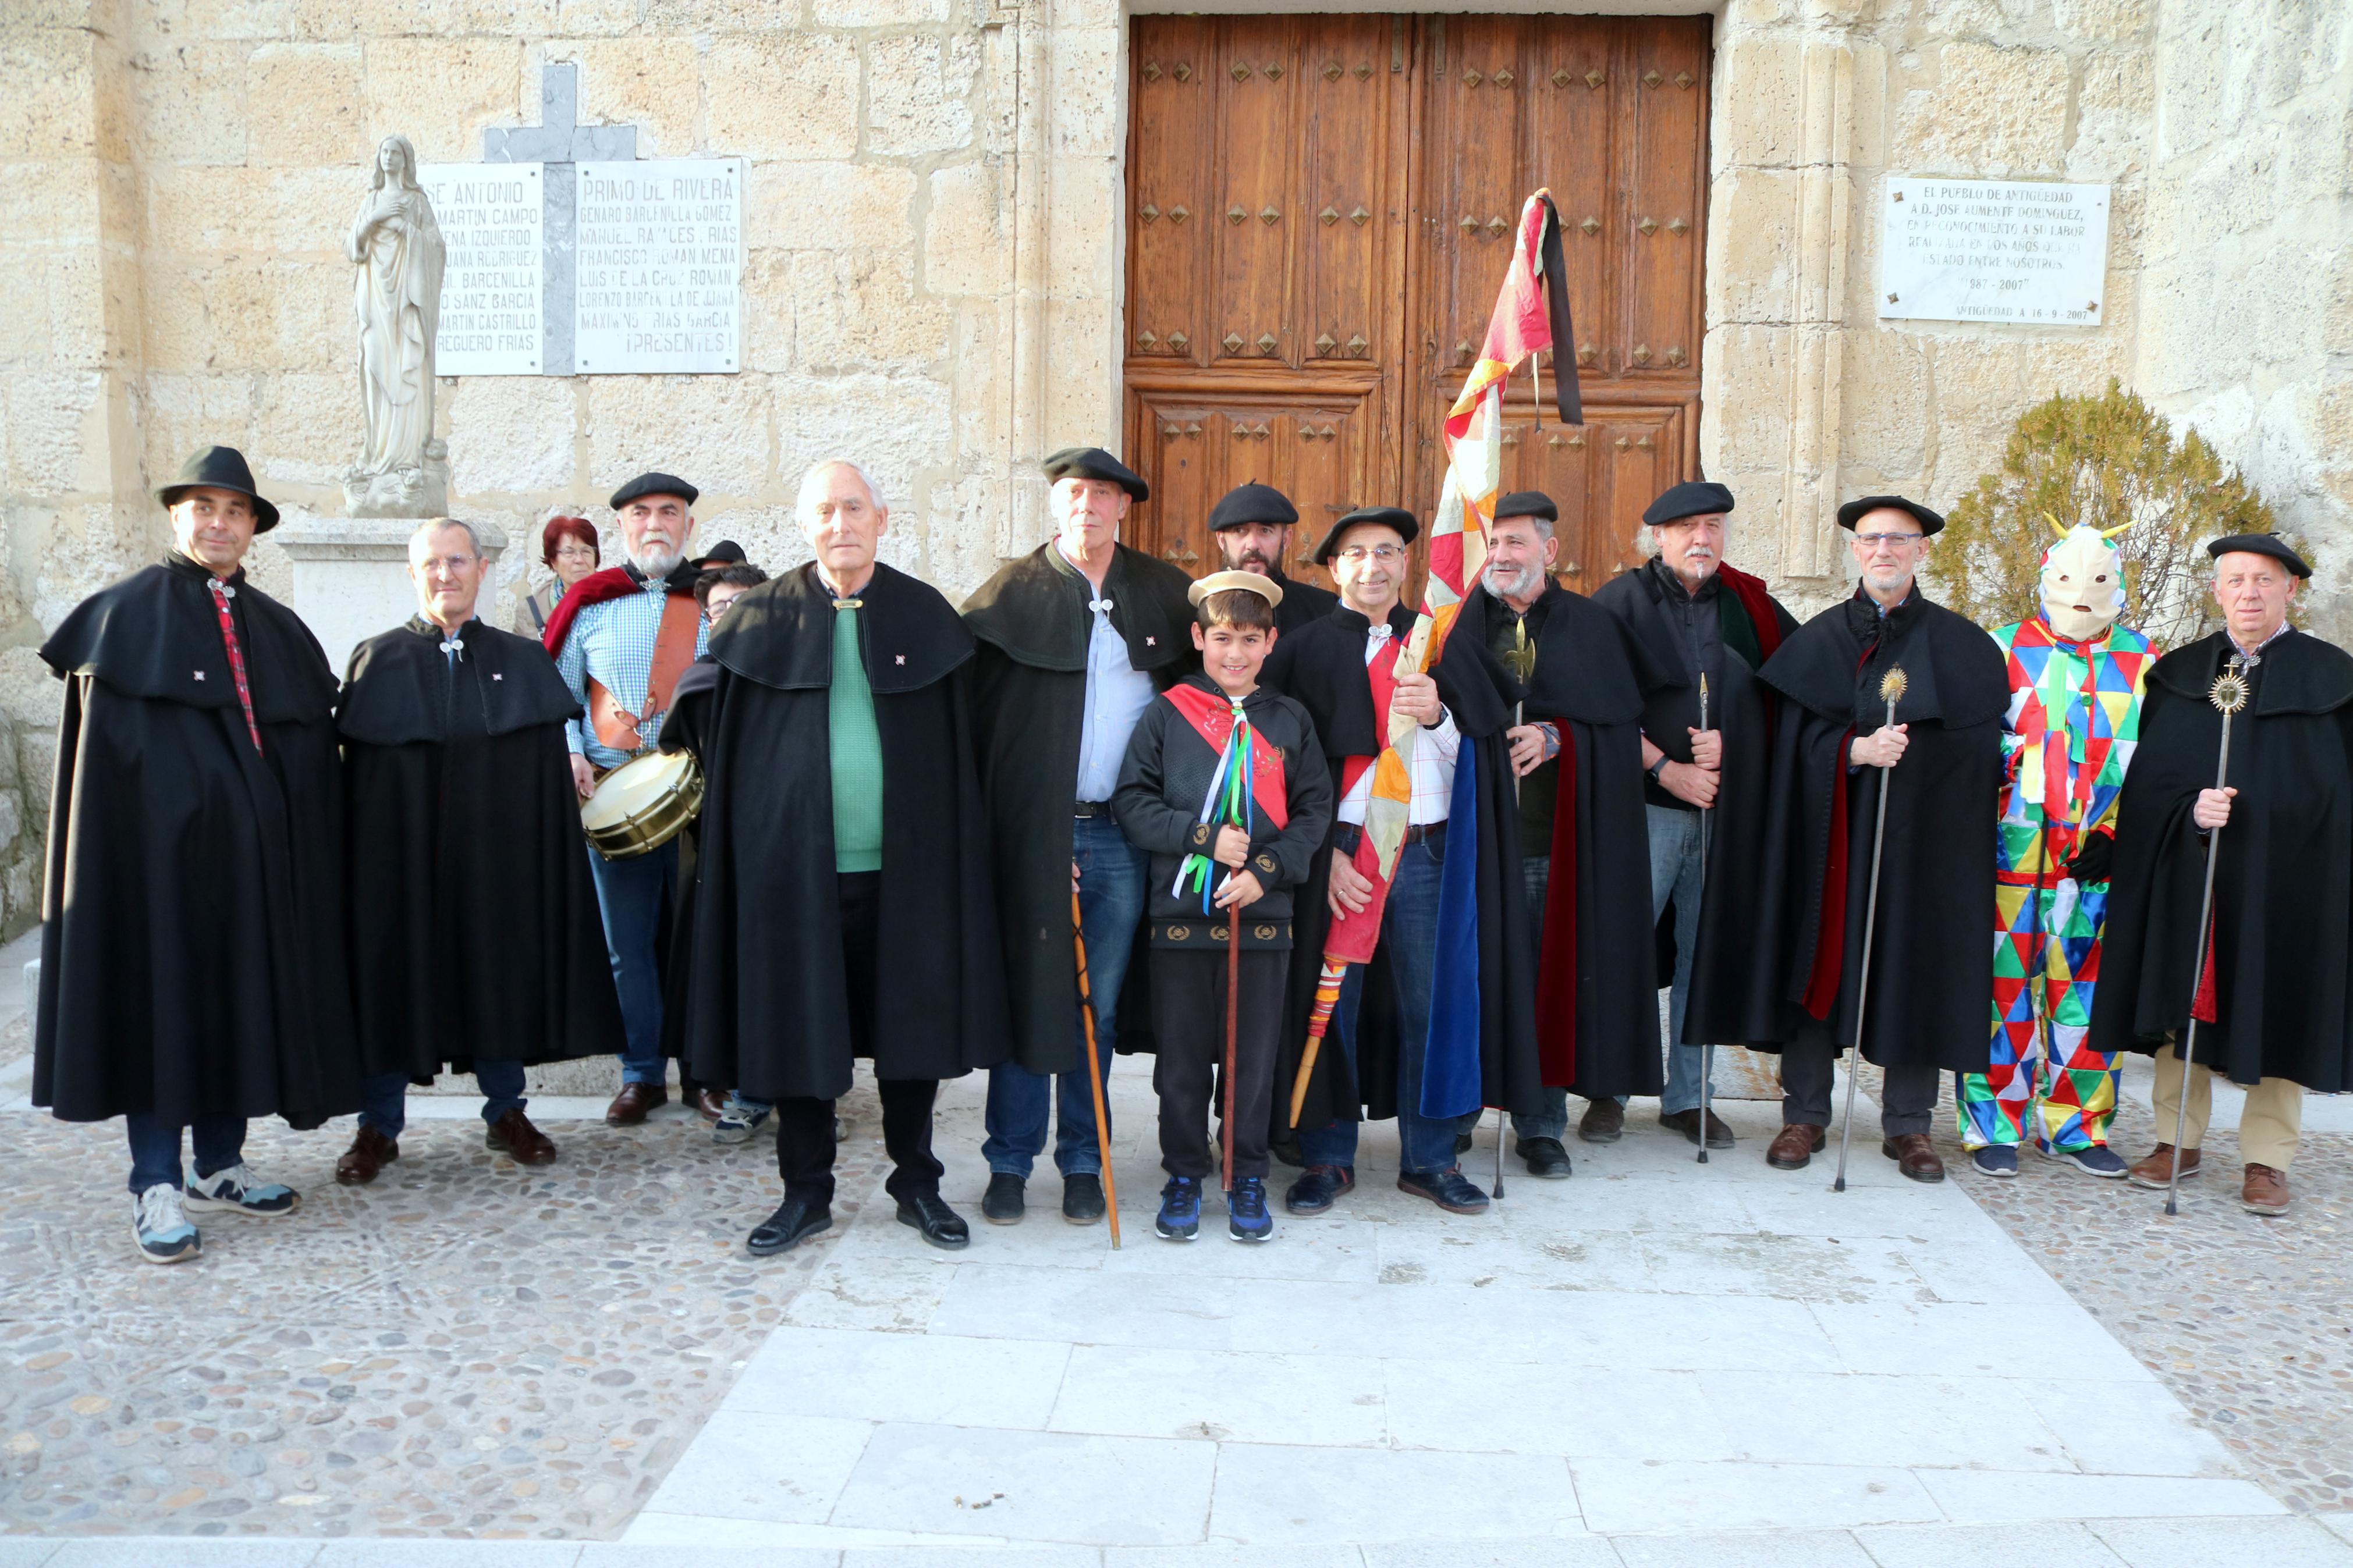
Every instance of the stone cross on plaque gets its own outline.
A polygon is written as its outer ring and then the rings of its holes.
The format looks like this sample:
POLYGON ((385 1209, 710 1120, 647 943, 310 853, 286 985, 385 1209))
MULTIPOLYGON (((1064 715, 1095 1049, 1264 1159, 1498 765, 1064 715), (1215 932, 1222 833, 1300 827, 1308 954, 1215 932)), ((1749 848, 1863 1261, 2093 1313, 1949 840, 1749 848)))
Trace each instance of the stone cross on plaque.
POLYGON ((486 128, 482 132, 484 163, 528 163, 546 165, 540 184, 543 206, 543 375, 567 375, 575 374, 577 163, 629 162, 637 157, 637 126, 583 126, 576 124, 578 66, 571 61, 543 64, 541 123, 537 126, 486 128))

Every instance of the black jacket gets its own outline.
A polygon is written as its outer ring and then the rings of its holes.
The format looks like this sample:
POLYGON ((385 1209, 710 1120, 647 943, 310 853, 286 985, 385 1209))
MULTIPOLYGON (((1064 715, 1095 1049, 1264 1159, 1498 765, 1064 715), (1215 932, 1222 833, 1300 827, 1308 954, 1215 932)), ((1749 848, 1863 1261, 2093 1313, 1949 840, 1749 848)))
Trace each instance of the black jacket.
MULTIPOLYGON (((1198 820, 1221 757, 1166 692, 1148 706, 1133 733, 1113 807, 1124 837, 1152 856, 1146 923, 1151 945, 1164 947, 1223 947, 1225 924, 1220 912, 1205 912, 1199 889, 1174 890, 1184 857, 1209 853, 1217 829, 1198 820)), ((1314 854, 1324 843, 1335 805, 1328 768, 1306 711, 1298 702, 1261 687, 1243 700, 1244 713, 1261 742, 1276 748, 1282 765, 1288 822, 1279 830, 1262 814, 1256 818, 1248 865, 1267 892, 1244 910, 1242 947, 1280 951, 1293 946, 1293 889, 1309 877, 1314 854)), ((1196 674, 1178 686, 1224 697, 1208 677, 1196 674)), ((1208 879, 1212 893, 1226 871, 1219 866, 1208 879)))

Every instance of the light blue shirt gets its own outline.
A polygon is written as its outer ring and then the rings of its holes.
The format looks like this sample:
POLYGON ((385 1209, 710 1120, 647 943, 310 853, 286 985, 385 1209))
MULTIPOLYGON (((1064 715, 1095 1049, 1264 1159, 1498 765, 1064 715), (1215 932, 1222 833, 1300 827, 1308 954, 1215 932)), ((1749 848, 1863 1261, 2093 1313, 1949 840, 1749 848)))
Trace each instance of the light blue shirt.
MULTIPOLYGON (((556 658, 557 668, 575 700, 587 707, 587 679, 592 677, 625 705, 643 700, 650 674, 653 653, 667 599, 666 581, 657 577, 643 584, 637 594, 589 605, 578 614, 556 658)), ((628 761, 630 754, 602 744, 586 718, 570 721, 565 728, 569 749, 599 768, 609 769, 628 761)), ((660 716, 651 716, 641 731, 650 746, 659 735, 660 716)), ((697 626, 695 656, 707 650, 708 623, 697 626)))
POLYGON ((1075 799, 1089 802, 1107 802, 1114 793, 1132 732, 1155 695, 1150 676, 1133 668, 1124 638, 1110 621, 1113 600, 1100 596, 1088 602, 1092 620, 1089 647, 1082 729, 1075 799))

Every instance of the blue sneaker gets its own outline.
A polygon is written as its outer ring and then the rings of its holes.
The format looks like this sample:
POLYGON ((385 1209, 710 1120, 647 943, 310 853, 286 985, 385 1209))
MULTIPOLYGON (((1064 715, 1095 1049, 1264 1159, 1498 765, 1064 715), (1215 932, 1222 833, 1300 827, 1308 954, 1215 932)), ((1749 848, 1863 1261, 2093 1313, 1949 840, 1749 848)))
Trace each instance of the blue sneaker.
POLYGON ((202 1251, 199 1234, 185 1216, 182 1191, 168 1183, 159 1183, 134 1195, 133 1236, 142 1259, 153 1264, 168 1265, 196 1258, 202 1251))
POLYGON ((2127 1163, 2105 1145, 2092 1145, 2072 1149, 2060 1149, 2038 1145, 2038 1150, 2044 1157, 2073 1164, 2076 1168, 2094 1176, 2105 1179, 2123 1179, 2128 1173, 2127 1163))
POLYGON ((2002 1178, 2014 1178, 2019 1173, 2018 1152, 2014 1146, 1989 1145, 1970 1151, 1973 1168, 1981 1175, 2002 1178))
POLYGON ((196 1176, 188 1183, 184 1198, 186 1210, 221 1210, 264 1217, 277 1217, 290 1214, 299 1206, 299 1194, 281 1184, 263 1182, 241 1162, 206 1176, 196 1176))
POLYGON ((1237 1179, 1228 1197, 1229 1215, 1229 1238, 1242 1242, 1263 1242, 1271 1238, 1272 1228, 1264 1182, 1262 1178, 1242 1177, 1237 1179))
POLYGON ((1165 1239, 1189 1242, 1198 1237, 1201 1195, 1201 1184, 1198 1178, 1173 1176, 1163 1188, 1161 1207, 1155 1219, 1155 1233, 1165 1239))

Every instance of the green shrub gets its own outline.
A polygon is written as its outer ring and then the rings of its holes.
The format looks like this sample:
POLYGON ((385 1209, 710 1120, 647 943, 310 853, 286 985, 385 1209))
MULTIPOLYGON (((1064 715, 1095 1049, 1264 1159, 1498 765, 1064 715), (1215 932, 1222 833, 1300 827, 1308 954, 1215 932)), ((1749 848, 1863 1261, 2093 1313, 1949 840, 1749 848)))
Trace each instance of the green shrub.
POLYGON ((2213 448, 2190 428, 2177 444, 2166 418, 2113 380, 2103 396, 2057 395, 2023 412, 2013 429, 1999 472, 1983 476, 1953 510, 1926 570, 1947 605, 1989 628, 2031 616, 2039 601, 2039 558, 2056 537, 2049 519, 2067 527, 2087 522, 2105 531, 2131 524, 2118 536, 2128 595, 2122 623, 2146 632, 2161 650, 2206 636, 2219 625, 2204 544, 2224 534, 2274 531, 2272 510, 2236 471, 2227 471, 2213 448))

